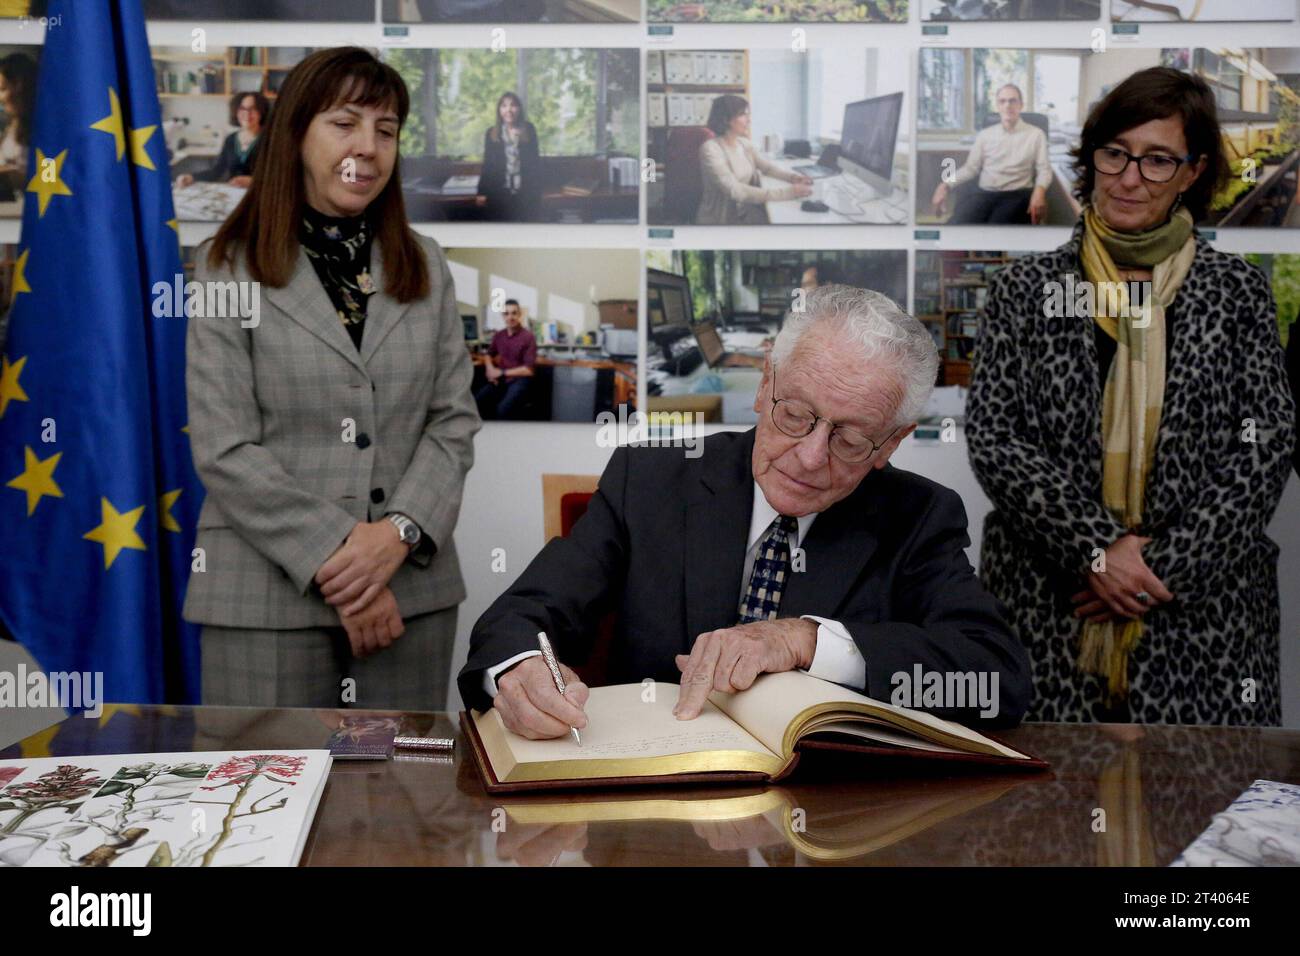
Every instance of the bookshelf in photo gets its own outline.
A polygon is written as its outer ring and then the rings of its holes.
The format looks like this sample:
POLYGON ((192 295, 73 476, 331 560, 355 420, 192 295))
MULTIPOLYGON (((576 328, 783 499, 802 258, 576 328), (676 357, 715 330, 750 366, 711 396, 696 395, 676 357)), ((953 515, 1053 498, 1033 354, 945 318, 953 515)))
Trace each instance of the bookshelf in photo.
POLYGON ((923 250, 916 252, 914 302, 915 315, 928 327, 942 360, 939 385, 969 386, 972 356, 991 275, 1013 258, 1008 253, 989 251, 943 251, 923 250))
POLYGON ((662 177, 670 139, 675 128, 704 127, 707 123, 712 102, 718 95, 733 93, 749 99, 749 56, 746 50, 692 50, 688 51, 652 50, 646 53, 647 148, 649 157, 655 161, 656 177, 662 177))
POLYGON ((159 47, 152 54, 159 98, 208 96, 225 99, 237 92, 259 92, 272 99, 276 96, 285 76, 306 52, 299 48, 253 47, 224 47, 210 53, 193 53, 181 48, 159 47))

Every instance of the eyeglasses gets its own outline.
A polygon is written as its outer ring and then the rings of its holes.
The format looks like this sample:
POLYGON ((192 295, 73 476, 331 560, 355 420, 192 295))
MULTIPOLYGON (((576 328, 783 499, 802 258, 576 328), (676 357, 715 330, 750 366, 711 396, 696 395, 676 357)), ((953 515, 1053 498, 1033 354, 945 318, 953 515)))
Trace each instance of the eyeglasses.
POLYGON ((892 438, 897 431, 897 426, 884 441, 877 444, 857 430, 847 426, 837 424, 816 414, 809 406, 797 400, 776 398, 775 364, 773 366, 772 406, 771 414, 774 425, 784 434, 792 438, 801 439, 811 434, 816 428, 819 421, 825 420, 832 425, 828 445, 830 452, 846 463, 861 463, 869 459, 892 438))
POLYGON ((1194 162, 1196 157, 1189 155, 1181 158, 1162 153, 1150 153, 1139 157, 1117 147, 1099 147, 1093 151, 1093 162, 1095 170, 1110 175, 1123 175, 1130 162, 1137 162, 1141 177, 1149 182, 1162 183, 1170 181, 1175 175, 1182 164, 1194 162))

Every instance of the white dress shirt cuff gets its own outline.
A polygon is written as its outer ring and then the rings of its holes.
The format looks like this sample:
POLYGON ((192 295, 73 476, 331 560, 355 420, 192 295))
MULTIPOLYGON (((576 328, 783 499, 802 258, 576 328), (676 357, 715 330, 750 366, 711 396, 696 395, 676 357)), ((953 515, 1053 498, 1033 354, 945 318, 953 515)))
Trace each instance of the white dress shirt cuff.
POLYGON ((865 660, 851 636, 840 622, 803 614, 803 619, 816 621, 818 626, 816 647, 813 660, 805 672, 821 679, 859 690, 865 690, 866 678, 865 660))
POLYGON ((517 663, 527 658, 540 655, 540 650, 532 650, 523 652, 487 669, 484 673, 484 691, 494 699, 498 692, 496 679, 498 675, 517 663))

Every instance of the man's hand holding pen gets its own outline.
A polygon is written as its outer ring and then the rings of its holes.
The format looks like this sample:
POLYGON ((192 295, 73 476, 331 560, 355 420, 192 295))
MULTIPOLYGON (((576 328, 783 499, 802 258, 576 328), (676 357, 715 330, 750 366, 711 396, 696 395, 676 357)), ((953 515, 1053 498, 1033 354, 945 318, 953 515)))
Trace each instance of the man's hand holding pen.
POLYGON ((550 739, 569 735, 571 728, 584 729, 588 723, 584 709, 590 690, 572 669, 563 664, 559 664, 566 686, 565 694, 561 695, 546 663, 540 655, 525 659, 497 678, 498 692, 493 703, 507 729, 516 734, 531 739, 550 739))

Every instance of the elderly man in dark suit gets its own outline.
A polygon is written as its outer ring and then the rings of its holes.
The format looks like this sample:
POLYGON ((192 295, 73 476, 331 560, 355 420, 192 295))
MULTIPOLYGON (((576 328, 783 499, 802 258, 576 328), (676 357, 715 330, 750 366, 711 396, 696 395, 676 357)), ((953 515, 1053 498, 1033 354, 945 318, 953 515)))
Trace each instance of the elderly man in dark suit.
MULTIPOLYGON (((618 612, 610 678, 616 682, 681 680, 678 719, 697 717, 711 691, 742 691, 761 673, 798 669, 888 701, 898 674, 972 672, 998 679, 997 723, 1016 723, 1029 704, 1028 658, 1006 623, 1002 607, 982 588, 963 552, 969 542, 965 512, 957 494, 929 480, 888 466, 889 458, 914 426, 935 380, 938 357, 925 327, 878 293, 833 284, 807 292, 803 310, 789 314, 770 355, 753 407, 760 416, 756 429, 706 438, 699 458, 670 447, 623 447, 614 453, 587 511, 567 538, 553 540, 477 622, 459 684, 463 699, 476 710, 495 705, 508 729, 531 738, 550 738, 584 726, 587 689, 566 667, 566 695, 560 696, 537 649, 537 632, 546 631, 562 660, 580 661, 589 650, 602 614, 618 612)), ((939 704, 937 714, 975 720, 977 708, 939 704)))

